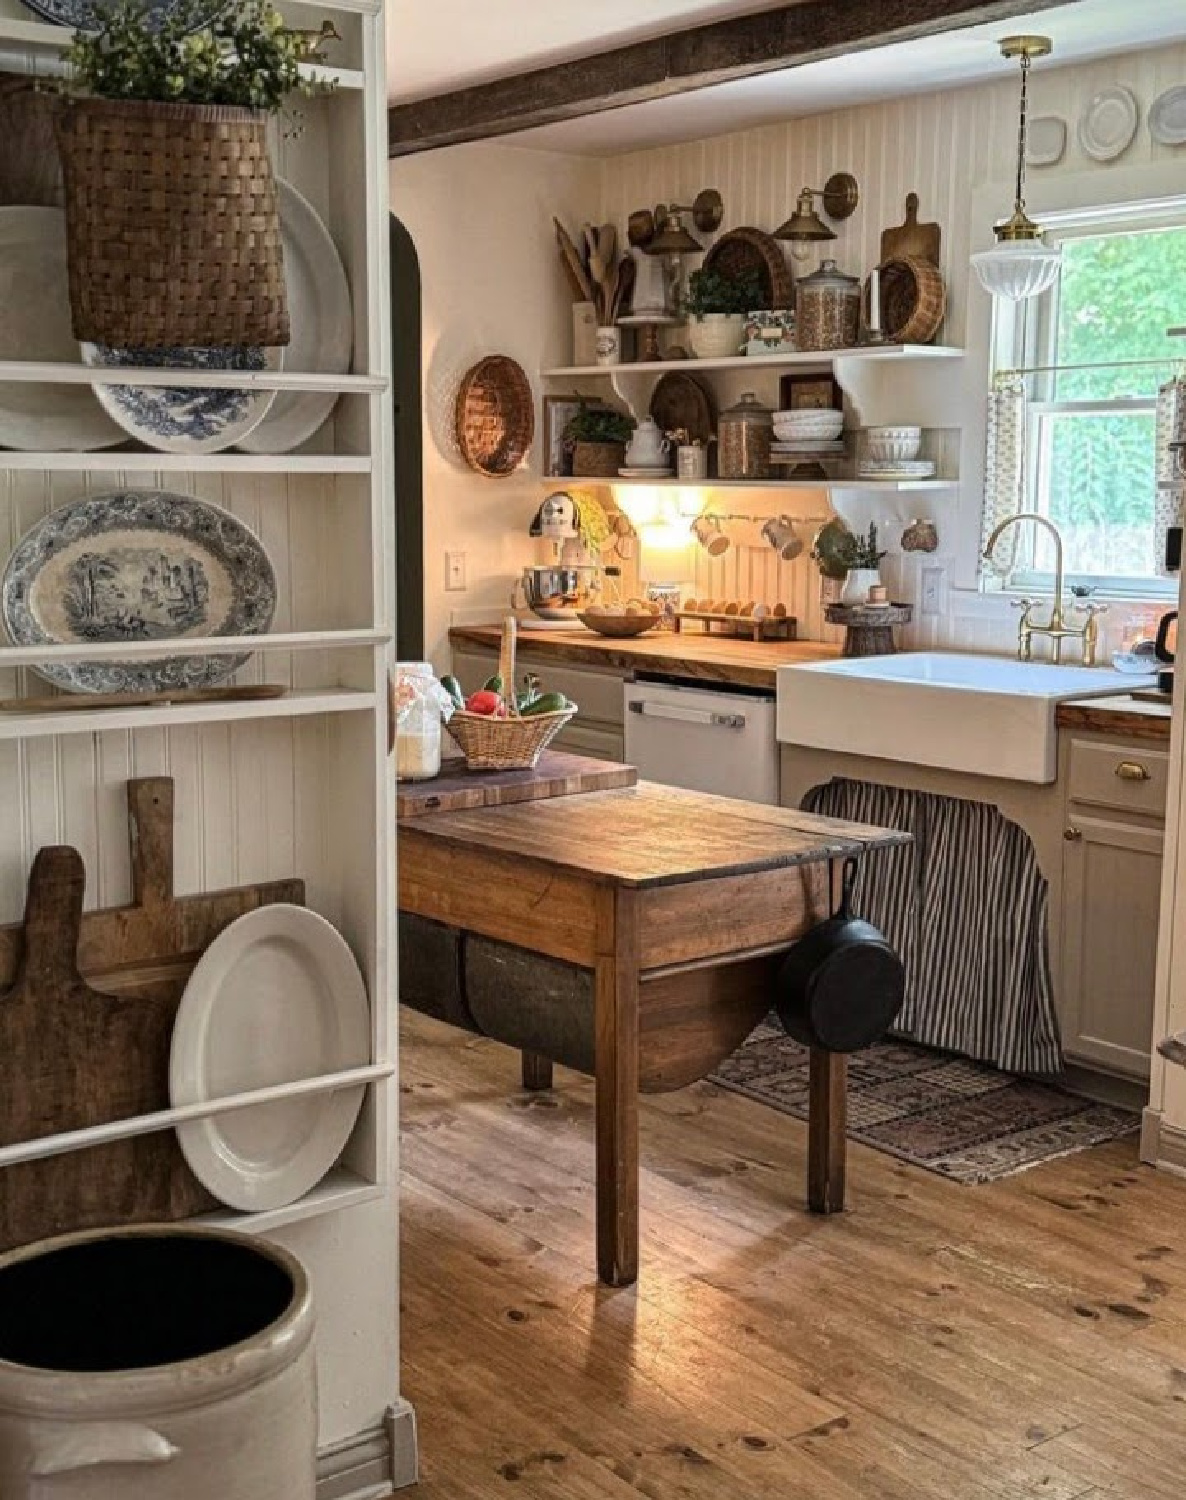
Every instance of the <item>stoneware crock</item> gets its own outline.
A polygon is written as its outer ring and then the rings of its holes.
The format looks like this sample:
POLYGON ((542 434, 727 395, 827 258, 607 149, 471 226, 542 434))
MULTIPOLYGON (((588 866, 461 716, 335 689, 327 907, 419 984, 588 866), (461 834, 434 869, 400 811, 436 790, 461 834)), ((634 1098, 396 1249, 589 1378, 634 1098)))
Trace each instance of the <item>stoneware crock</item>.
POLYGON ((20 1249, 0 1258, 0 1496, 7 1500, 265 1500, 314 1500, 317 1427, 312 1302, 306 1274, 297 1259, 275 1245, 228 1232, 179 1225, 73 1234, 20 1249))

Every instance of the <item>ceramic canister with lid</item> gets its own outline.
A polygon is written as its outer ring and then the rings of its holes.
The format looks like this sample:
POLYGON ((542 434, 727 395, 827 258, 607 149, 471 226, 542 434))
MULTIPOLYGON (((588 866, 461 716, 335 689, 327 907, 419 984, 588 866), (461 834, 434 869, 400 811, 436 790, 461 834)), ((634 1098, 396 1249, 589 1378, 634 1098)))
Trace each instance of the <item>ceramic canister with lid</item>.
POLYGON ((752 480, 769 478, 771 471, 771 450, 773 427, 773 411, 761 403, 753 392, 745 392, 737 403, 720 413, 718 429, 718 472, 721 480, 752 480))
POLYGON ((841 272, 833 259, 824 259, 817 271, 798 280, 796 284, 796 340, 799 350, 829 350, 855 346, 859 340, 860 312, 860 280, 841 272))

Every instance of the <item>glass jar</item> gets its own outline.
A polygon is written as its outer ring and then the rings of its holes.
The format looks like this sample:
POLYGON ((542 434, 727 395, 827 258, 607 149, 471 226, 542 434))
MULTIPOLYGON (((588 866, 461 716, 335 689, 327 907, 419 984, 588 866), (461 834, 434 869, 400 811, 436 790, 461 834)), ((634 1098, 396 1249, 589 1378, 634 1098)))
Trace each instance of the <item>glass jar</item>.
POLYGON ((771 449, 773 430, 773 415, 771 409, 763 405, 753 392, 746 392, 737 403, 720 414, 718 428, 718 473, 721 480, 753 480, 769 478, 771 473, 771 449))
POLYGON ((856 346, 859 340, 860 310, 860 281, 840 271, 834 259, 824 259, 817 271, 796 282, 796 342, 799 350, 830 350, 856 346))
POLYGON ((437 777, 441 767, 441 738, 442 698, 451 704, 448 695, 435 678, 431 664, 427 662, 397 662, 392 688, 395 730, 396 770, 398 780, 420 781, 437 777))

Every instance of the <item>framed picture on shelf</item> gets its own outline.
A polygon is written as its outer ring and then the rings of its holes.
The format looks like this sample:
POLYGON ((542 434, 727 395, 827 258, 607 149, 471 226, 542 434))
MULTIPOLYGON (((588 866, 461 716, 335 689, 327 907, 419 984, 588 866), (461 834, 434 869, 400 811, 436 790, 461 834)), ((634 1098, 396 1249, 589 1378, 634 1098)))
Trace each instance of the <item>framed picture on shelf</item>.
POLYGON ((564 433, 568 424, 583 406, 590 409, 608 409, 605 402, 575 395, 544 395, 543 400, 543 438, 545 477, 567 478, 572 476, 572 452, 565 446, 564 433))
POLYGON ((781 376, 779 394, 780 410, 843 410, 843 394, 840 386, 834 378, 817 373, 792 373, 781 376))

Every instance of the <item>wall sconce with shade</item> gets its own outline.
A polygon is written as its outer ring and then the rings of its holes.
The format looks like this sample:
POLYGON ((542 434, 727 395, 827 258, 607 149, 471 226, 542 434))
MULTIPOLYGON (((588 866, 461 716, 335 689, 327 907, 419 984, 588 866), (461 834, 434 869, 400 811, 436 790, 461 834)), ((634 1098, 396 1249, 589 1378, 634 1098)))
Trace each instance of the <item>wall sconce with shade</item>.
POLYGON ((1017 301, 1041 295, 1053 285, 1059 273, 1061 258, 1060 250, 1044 243, 1041 229, 1027 216, 1025 200, 1025 164, 1028 122, 1028 77, 1033 60, 1052 54, 1053 44, 1048 36, 1017 35, 1004 38, 999 45, 1005 59, 1021 61, 1021 86, 1014 211, 1010 218, 995 225, 994 232, 997 243, 993 249, 972 255, 971 262, 984 289, 994 296, 1017 301))
POLYGON ((774 231, 774 238, 789 242, 793 259, 804 261, 810 257, 812 245, 836 239, 836 232, 821 219, 814 206, 814 199, 821 198, 824 211, 830 219, 839 223, 851 216, 859 203, 859 184, 850 172, 838 172, 829 177, 822 189, 804 188, 799 192, 795 212, 774 231))
POLYGON ((723 201, 717 189, 706 189, 698 193, 692 204, 658 204, 652 214, 648 209, 630 215, 629 239, 636 265, 635 289, 629 313, 617 321, 640 330, 639 358, 646 362, 661 358, 659 328, 679 323, 681 260, 684 255, 703 253, 704 245, 691 234, 683 222, 683 215, 691 214, 695 226, 701 233, 712 234, 723 220, 723 201), (652 275, 646 268, 647 256, 667 263, 662 267, 656 266, 652 275))

